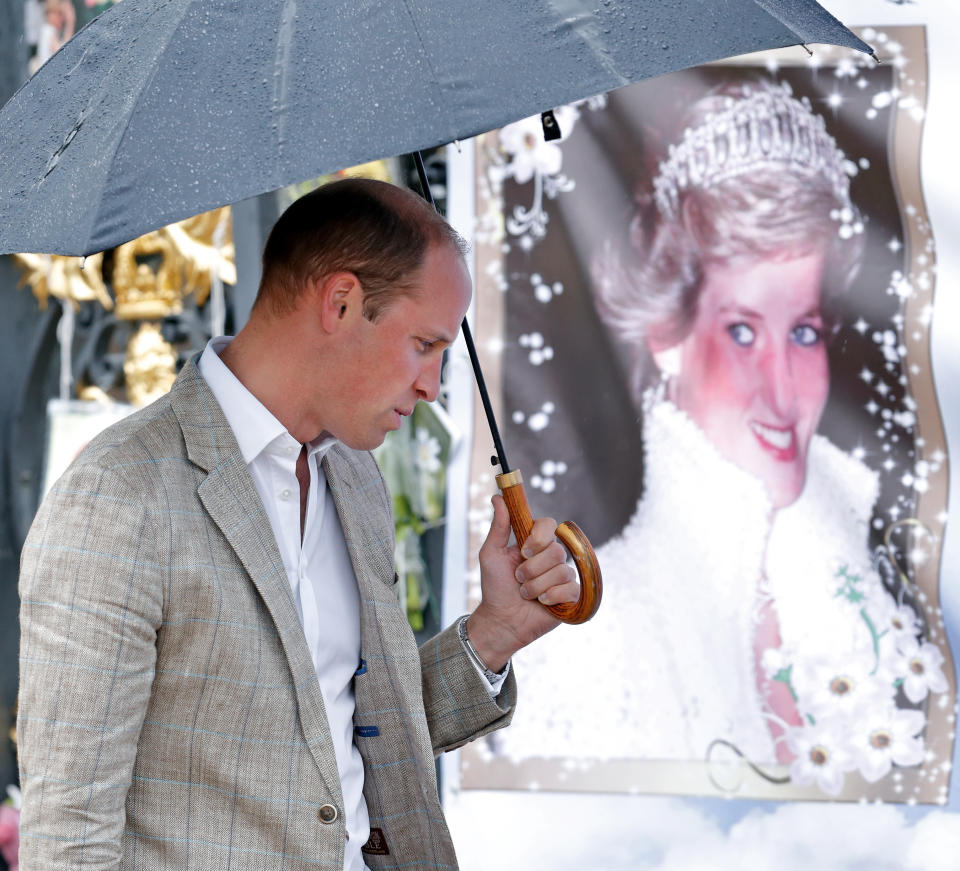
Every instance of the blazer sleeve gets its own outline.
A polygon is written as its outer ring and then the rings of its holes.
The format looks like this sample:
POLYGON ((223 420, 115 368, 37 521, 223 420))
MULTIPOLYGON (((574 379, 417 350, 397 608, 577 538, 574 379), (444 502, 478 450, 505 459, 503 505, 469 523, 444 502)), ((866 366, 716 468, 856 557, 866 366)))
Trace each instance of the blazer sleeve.
MULTIPOLYGON (((517 690, 512 668, 495 699, 491 699, 486 687, 463 646, 455 624, 420 646, 420 657, 423 701, 434 755, 460 747, 469 741, 509 724, 512 717, 517 690)), ((394 531, 392 499, 384 477, 372 456, 368 454, 373 473, 379 478, 384 534, 392 546, 394 531)))
POLYGON ((435 755, 461 746, 471 740, 508 725, 513 715, 517 693, 516 681, 512 667, 497 697, 492 699, 482 679, 466 653, 454 624, 422 645, 420 653, 424 705, 433 748, 435 755))
POLYGON ((89 463, 74 466, 55 486, 39 510, 22 552, 20 584, 21 626, 18 749, 23 800, 20 841, 20 871, 55 871, 121 868, 126 795, 130 787, 138 739, 148 705, 155 667, 157 634, 162 623, 164 570, 158 558, 156 527, 144 499, 138 499, 114 471, 89 463))

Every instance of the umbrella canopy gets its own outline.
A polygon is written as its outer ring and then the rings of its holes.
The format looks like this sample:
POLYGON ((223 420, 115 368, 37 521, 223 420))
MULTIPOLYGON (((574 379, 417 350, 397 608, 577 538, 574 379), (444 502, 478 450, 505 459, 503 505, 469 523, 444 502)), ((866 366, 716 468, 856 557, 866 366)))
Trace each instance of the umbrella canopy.
POLYGON ((801 43, 823 42, 871 50, 812 0, 499 0, 367 0, 264 3, 260 0, 129 0, 107 10, 66 45, 0 110, 0 254, 25 251, 81 255, 103 250, 180 219, 367 160, 427 148, 474 135, 553 107, 667 72, 737 54, 801 43))

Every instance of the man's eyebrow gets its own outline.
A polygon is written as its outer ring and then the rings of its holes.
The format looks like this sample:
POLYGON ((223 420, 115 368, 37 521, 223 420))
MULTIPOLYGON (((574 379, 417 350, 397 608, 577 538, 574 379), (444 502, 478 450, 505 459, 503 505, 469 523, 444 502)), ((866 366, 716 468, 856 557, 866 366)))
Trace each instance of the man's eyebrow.
POLYGON ((446 333, 431 329, 424 331, 424 337, 429 339, 431 343, 443 343, 451 346, 456 337, 449 337, 446 333))

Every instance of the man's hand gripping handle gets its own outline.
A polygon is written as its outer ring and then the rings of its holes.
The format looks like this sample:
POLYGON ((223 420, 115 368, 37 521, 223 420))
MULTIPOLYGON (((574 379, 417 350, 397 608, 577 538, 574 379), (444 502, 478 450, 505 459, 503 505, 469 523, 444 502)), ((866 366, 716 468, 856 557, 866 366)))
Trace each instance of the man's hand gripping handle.
MULTIPOLYGON (((557 527, 556 536, 573 559, 580 580, 580 595, 577 602, 545 606, 560 621, 571 624, 581 624, 592 618, 600 606, 602 595, 602 580, 600 568, 594 550, 585 535, 575 523, 566 520, 557 527)), ((522 548, 533 527, 533 520, 519 471, 514 470, 495 477, 508 509, 511 524, 518 546, 522 548)))

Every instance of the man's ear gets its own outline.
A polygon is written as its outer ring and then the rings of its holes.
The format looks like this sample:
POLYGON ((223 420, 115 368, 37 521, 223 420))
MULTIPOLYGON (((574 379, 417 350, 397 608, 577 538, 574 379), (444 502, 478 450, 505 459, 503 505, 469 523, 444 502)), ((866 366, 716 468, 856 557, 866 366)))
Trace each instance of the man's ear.
POLYGON ((329 333, 335 332, 356 317, 362 317, 363 291, 359 280, 353 272, 341 271, 311 280, 310 292, 319 311, 321 324, 324 330, 329 333))

